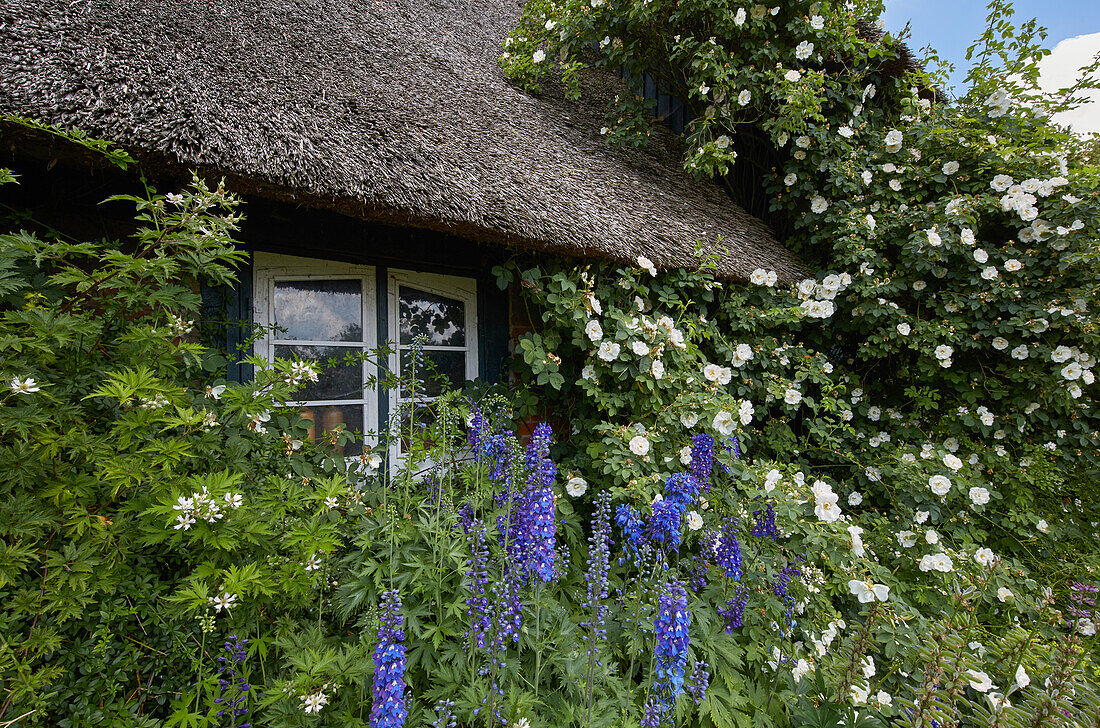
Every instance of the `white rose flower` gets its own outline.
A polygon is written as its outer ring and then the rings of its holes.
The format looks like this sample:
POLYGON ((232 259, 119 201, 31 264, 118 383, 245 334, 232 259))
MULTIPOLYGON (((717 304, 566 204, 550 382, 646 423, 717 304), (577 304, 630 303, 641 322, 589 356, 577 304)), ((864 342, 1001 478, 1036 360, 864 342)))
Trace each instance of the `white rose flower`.
POLYGON ((857 491, 854 491, 849 494, 847 501, 850 506, 858 506, 863 502, 863 498, 862 494, 857 491))
POLYGON ((582 368, 581 375, 583 379, 587 380, 591 380, 595 378, 595 369, 593 365, 589 364, 582 368))
POLYGON ((818 214, 823 213, 829 206, 828 201, 823 197, 819 195, 814 195, 811 199, 811 212, 818 214))
POLYGON ((917 542, 917 534, 910 530, 905 530, 897 533, 896 535, 900 545, 905 548, 912 548, 917 542))
POLYGON ((959 171, 959 163, 956 161, 948 161, 942 166, 942 170, 944 174, 948 175, 952 175, 959 171))
POLYGON ((618 358, 620 351, 620 345, 615 342, 604 341, 600 346, 597 353, 598 357, 604 361, 609 362, 616 360, 618 358))
POLYGON ((567 494, 572 497, 577 497, 581 496, 586 492, 588 485, 585 479, 578 476, 574 476, 567 481, 566 488, 567 494))
POLYGON ((997 268, 993 266, 988 266, 983 269, 981 273, 981 277, 986 280, 991 280, 995 279, 999 277, 999 272, 997 268))
POLYGON ((629 441, 629 448, 631 452, 638 456, 644 456, 648 454, 650 450, 650 442, 644 435, 637 435, 629 441))
POLYGON ((686 522, 689 529, 693 531, 697 531, 701 529, 703 525, 703 520, 700 514, 695 511, 689 511, 686 515, 686 522))
POLYGON ((651 260, 644 256, 637 256, 637 262, 638 266, 650 273, 651 276, 656 276, 657 274, 656 268, 651 260))
POLYGON ((835 493, 818 498, 815 505, 815 514, 819 520, 828 523, 836 522, 841 516, 841 510, 837 504, 838 498, 835 493))
POLYGON ((946 476, 940 475, 935 475, 930 477, 928 483, 929 487, 934 494, 941 497, 946 495, 950 490, 951 486, 951 482, 946 476))
POLYGON ((998 174, 993 179, 990 185, 993 190, 997 192, 1004 192, 1014 184, 1013 178, 1004 174, 998 174))
POLYGON ((733 434, 736 426, 734 419, 731 413, 723 410, 718 412, 715 416, 712 422, 712 427, 722 435, 727 437, 733 434))
POLYGON ((1045 534, 1049 532, 1049 525, 1045 519, 1040 519, 1036 526, 1037 530, 1045 534))
POLYGON ((801 78, 801 73, 798 71, 793 69, 786 72, 784 77, 787 81, 793 83, 798 82, 801 78))
POLYGON ((976 262, 983 264, 988 261, 988 253, 984 249, 978 248, 973 251, 973 257, 976 262))
POLYGON ((585 333, 593 343, 601 340, 603 336, 603 331, 599 322, 594 320, 589 320, 585 327, 585 333))
POLYGON ((750 91, 747 89, 743 89, 739 94, 737 99, 740 106, 745 106, 749 104, 752 96, 750 91))
POLYGON ((799 389, 793 388, 788 388, 784 394, 784 402, 789 405, 798 405, 802 399, 802 394, 799 389))
POLYGON ((987 673, 971 669, 967 669, 967 673, 969 677, 969 683, 972 688, 983 693, 987 692, 995 687, 987 673))
POLYGON ((720 378, 722 374, 722 367, 716 364, 709 363, 703 367, 703 375, 708 381, 717 382, 720 378))
POLYGON ((889 587, 881 584, 875 584, 870 581, 863 581, 853 579, 848 582, 850 593, 856 597, 860 603, 868 603, 876 601, 888 602, 889 587))
POLYGON ((990 494, 987 488, 979 486, 970 487, 968 494, 970 499, 974 505, 986 505, 990 500, 990 494))
POLYGON ((680 415, 680 419, 681 423, 685 428, 690 429, 696 425, 698 421, 698 414, 691 412, 680 415))
POLYGON ((650 354, 650 349, 648 345, 641 341, 635 341, 631 343, 631 349, 635 355, 640 357, 650 354))
POLYGON ((1073 381, 1081 378, 1084 371, 1080 364, 1075 361, 1068 364, 1060 370, 1060 374, 1066 381, 1073 381))
POLYGON ((798 178, 796 173, 792 172, 787 174, 784 178, 784 184, 787 186, 791 186, 796 183, 798 178))
POLYGON ((950 359, 953 354, 953 347, 941 343, 934 351, 934 354, 937 359, 942 360, 950 359))
POLYGON ((541 49, 534 51, 532 58, 533 63, 540 63, 544 61, 546 57, 546 53, 541 49))
POLYGON ((1004 350, 1008 347, 1010 342, 1006 339, 1002 337, 998 336, 993 339, 991 343, 994 348, 998 350, 1004 350))
POLYGON ((944 465, 956 472, 964 466, 962 460, 953 454, 948 454, 944 456, 943 461, 944 465))
POLYGON ((1004 270, 1007 272, 1017 272, 1023 268, 1023 264, 1017 259, 1011 258, 1006 261, 1004 265, 1004 270))
POLYGON ((997 599, 1003 603, 1014 597, 1013 593, 1008 588, 1004 587, 999 587, 996 593, 997 599))
POLYGON ((984 567, 989 567, 996 562, 996 557, 994 553, 990 548, 978 548, 975 553, 974 558, 977 563, 984 567))
POLYGON ((1011 350, 1010 354, 1014 359, 1023 360, 1028 358, 1029 352, 1027 345, 1021 344, 1011 350))
POLYGON ((903 133, 897 130, 890 130, 885 137, 885 148, 887 152, 896 152, 901 150, 903 143, 903 133))
POLYGON ((934 545, 938 543, 940 539, 939 534, 934 530, 931 529, 925 532, 925 539, 926 543, 930 545, 934 545))
POLYGON ((806 60, 814 52, 814 44, 808 41, 801 41, 795 49, 795 57, 799 60, 806 60))

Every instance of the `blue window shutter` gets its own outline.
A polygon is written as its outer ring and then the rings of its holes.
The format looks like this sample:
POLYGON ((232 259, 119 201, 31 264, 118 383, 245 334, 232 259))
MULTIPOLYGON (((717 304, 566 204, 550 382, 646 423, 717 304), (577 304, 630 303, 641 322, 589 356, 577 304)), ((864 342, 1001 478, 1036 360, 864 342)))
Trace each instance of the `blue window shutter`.
POLYGON ((250 259, 238 268, 238 280, 232 285, 221 286, 201 285, 201 318, 202 322, 201 339, 203 344, 222 352, 227 357, 226 380, 234 382, 248 382, 253 378, 253 367, 239 360, 252 352, 245 348, 253 329, 252 310, 252 267, 250 259))
POLYGON ((488 383, 497 383, 502 381, 504 368, 508 357, 509 321, 509 299, 506 291, 501 291, 493 278, 483 278, 478 280, 478 295, 477 302, 479 378, 488 383))

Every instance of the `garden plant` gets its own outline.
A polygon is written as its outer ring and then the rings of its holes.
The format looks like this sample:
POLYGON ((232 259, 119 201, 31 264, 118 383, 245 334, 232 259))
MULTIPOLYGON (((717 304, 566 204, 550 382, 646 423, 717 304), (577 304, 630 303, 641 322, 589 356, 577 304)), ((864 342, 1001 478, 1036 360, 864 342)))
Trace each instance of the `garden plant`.
MULTIPOLYGON (((328 363, 247 358, 256 375, 247 383, 225 381, 225 364, 246 354, 217 349, 201 330, 227 323, 200 316, 199 284, 231 285, 243 255, 232 239, 244 210, 220 182, 202 180, 165 194, 146 183, 105 203, 136 209, 131 238, 77 240, 6 204, 0 246, 0 580, 0 726, 351 726, 515 727, 1100 726, 1100 668, 1094 609, 1100 576, 1096 369, 1099 336, 1098 171, 1091 148, 1051 121, 1089 81, 1055 99, 1037 90, 1042 33, 995 0, 962 98, 946 100, 938 78, 899 61, 902 48, 874 28, 881 4, 794 2, 773 6, 665 0, 532 2, 501 50, 504 71, 533 93, 558 85, 583 98, 591 77, 613 71, 625 80, 608 108, 607 143, 641 145, 660 131, 642 86, 647 75, 689 108, 685 165, 762 213, 807 264, 806 278, 789 283, 763 268, 741 283, 719 279, 703 256, 690 268, 658 271, 649 260, 592 263, 520 254, 495 270, 500 285, 518 287, 535 328, 517 340, 511 381, 410 402, 381 433, 367 433, 363 456, 342 458, 341 445, 365 434, 336 430, 310 441, 309 424, 289 403, 328 363)), ((58 135, 124 169, 136 168, 123 151, 80 134, 7 119, 58 135)), ((382 388, 421 386, 387 371, 385 346, 366 357, 382 388)), ((19 184, 17 171, 0 170, 0 193, 19 184)))

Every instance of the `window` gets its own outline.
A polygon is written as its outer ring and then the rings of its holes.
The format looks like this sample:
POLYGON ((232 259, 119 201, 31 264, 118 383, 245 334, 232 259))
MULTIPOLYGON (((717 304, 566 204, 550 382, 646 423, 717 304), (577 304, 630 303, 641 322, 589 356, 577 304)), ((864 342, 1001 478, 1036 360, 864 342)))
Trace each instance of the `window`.
MULTIPOLYGON (((476 320, 476 281, 466 278, 395 271, 388 278, 391 317, 389 339, 396 343, 395 359, 390 365, 402 373, 402 381, 410 381, 416 348, 420 348, 416 376, 419 381, 415 392, 404 386, 398 391, 390 391, 390 412, 399 413, 400 436, 393 439, 392 455, 399 458, 408 444, 407 434, 411 428, 410 403, 425 404, 438 397, 443 391, 460 387, 464 381, 476 378, 478 371, 477 329, 476 320)), ((430 407, 417 408, 417 423, 425 425, 431 422, 430 407)))
MULTIPOLYGON (((380 277, 375 267, 258 252, 254 260, 254 321, 265 329, 256 352, 264 356, 324 362, 319 381, 300 390, 301 399, 293 404, 301 408, 305 417, 314 422, 311 437, 340 426, 367 434, 366 449, 376 446, 375 435, 390 413, 407 412, 409 402, 429 403, 446 388, 458 387, 478 374, 476 282, 468 278, 399 271, 380 277), (423 342, 418 375, 422 381, 416 392, 406 387, 380 398, 378 388, 369 384, 376 371, 360 354, 378 347, 379 331, 396 349, 388 364, 392 371, 410 372, 414 346, 420 336, 423 342), (388 315, 384 320, 379 302, 385 301, 388 315)), ((350 458, 363 453, 364 442, 349 443, 342 453, 350 458)), ((400 437, 391 438, 391 456, 402 456, 400 437)), ((417 418, 430 416, 426 406, 417 418)))

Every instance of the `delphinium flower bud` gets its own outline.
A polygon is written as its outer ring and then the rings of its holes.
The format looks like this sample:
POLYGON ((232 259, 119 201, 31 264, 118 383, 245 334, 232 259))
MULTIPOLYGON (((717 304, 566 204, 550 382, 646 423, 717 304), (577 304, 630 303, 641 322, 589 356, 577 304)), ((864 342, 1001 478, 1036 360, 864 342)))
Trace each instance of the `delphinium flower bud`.
POLYGON ((713 464, 713 439, 709 434, 700 433, 692 436, 691 460, 689 467, 692 473, 702 485, 703 492, 709 492, 711 472, 713 464))
POLYGON ((446 699, 436 703, 434 710, 436 716, 431 724, 432 728, 456 728, 457 722, 454 712, 454 701, 446 699))
POLYGON ((693 673, 685 688, 688 693, 692 696, 696 705, 700 705, 704 699, 709 685, 709 677, 708 666, 706 662, 700 661, 695 663, 693 673))
POLYGON ((720 537, 714 550, 715 562, 718 566, 724 569, 727 577, 739 582, 742 575, 742 556, 740 544, 737 535, 737 521, 729 518, 725 524, 720 537))
POLYGON ((636 563, 640 563, 646 546, 645 533, 645 525, 640 515, 633 507, 626 504, 621 504, 616 509, 615 521, 623 536, 624 556, 630 555, 636 563))
POLYGON ((403 726, 407 717, 407 711, 404 694, 404 677, 406 661, 404 644, 403 619, 400 613, 402 607, 397 590, 383 592, 381 624, 378 634, 378 641, 374 654, 373 706, 370 715, 370 728, 399 728, 403 726))
POLYGON ((244 705, 251 687, 244 677, 239 674, 238 670, 247 657, 247 639, 241 639, 234 635, 230 635, 223 647, 228 656, 224 655, 219 656, 218 681, 221 695, 213 701, 224 706, 217 714, 220 719, 229 713, 231 724, 241 728, 250 728, 251 723, 247 722, 238 723, 237 720, 243 720, 250 711, 244 705))
POLYGON ((665 706, 662 713, 669 709, 674 710, 676 698, 683 693, 688 649, 690 641, 689 630, 691 615, 688 610, 686 590, 678 581, 672 581, 659 593, 654 625, 655 640, 654 661, 654 682, 653 693, 665 706))
POLYGON ((743 615, 747 604, 748 592, 747 588, 741 584, 737 584, 734 598, 725 602, 725 606, 718 609, 718 613, 725 623, 726 633, 731 634, 733 630, 741 627, 743 622, 743 615))
POLYGON ((608 579, 610 543, 610 494, 604 493, 597 498, 596 510, 593 520, 592 533, 589 539, 590 548, 588 563, 589 567, 585 575, 587 590, 584 612, 592 617, 582 622, 581 628, 590 631, 591 637, 585 634, 584 639, 593 641, 589 646, 589 653, 599 653, 599 643, 606 639, 606 620, 608 609, 609 584, 608 579))
POLYGON ((488 582, 488 550, 484 525, 472 519, 463 525, 470 548, 471 555, 467 562, 467 577, 469 593, 466 602, 469 627, 466 633, 466 637, 472 637, 478 648, 484 649, 490 629, 489 604, 486 589, 488 582))
POLYGON ((752 536, 760 538, 771 538, 773 541, 778 539, 779 532, 775 522, 775 513, 772 504, 768 502, 764 511, 756 510, 753 514, 757 519, 752 532, 752 536))
POLYGON ((524 499, 525 513, 521 520, 526 554, 530 562, 524 565, 524 574, 532 572, 544 582, 552 581, 554 574, 556 524, 554 516, 555 507, 552 487, 556 473, 556 466, 549 457, 549 447, 552 441, 552 431, 545 422, 535 428, 526 452, 526 463, 528 471, 528 490, 524 499))

